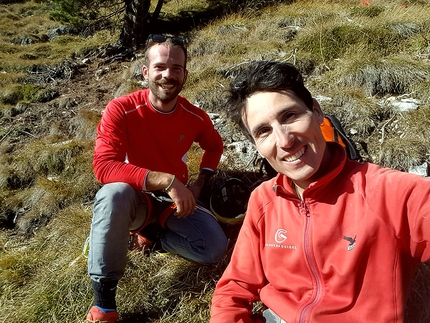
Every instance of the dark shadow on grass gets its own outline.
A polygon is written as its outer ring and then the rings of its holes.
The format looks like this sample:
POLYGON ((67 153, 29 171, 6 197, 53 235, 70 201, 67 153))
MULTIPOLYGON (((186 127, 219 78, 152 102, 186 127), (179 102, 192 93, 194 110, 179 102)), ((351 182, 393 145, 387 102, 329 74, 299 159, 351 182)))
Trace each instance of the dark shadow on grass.
MULTIPOLYGON (((170 268, 171 272, 167 278, 162 275, 154 277, 154 286, 163 286, 163 280, 168 279, 164 282, 171 288, 157 290, 156 294, 151 295, 154 299, 149 308, 142 308, 142 313, 134 313, 124 314, 120 323, 157 322, 167 313, 170 315, 182 315, 183 310, 181 309, 186 303, 190 302, 189 307, 186 311, 188 315, 195 315, 200 312, 208 310, 208 305, 206 301, 194 299, 191 295, 202 295, 215 288, 215 284, 219 280, 227 265, 230 258, 231 252, 219 263, 206 265, 197 263, 190 261, 183 262, 181 266, 174 265, 170 268), (159 299, 169 300, 160 304, 159 299)), ((173 255, 170 257, 178 257, 173 255)))
POLYGON ((424 263, 419 266, 411 289, 411 293, 407 301, 405 315, 405 323, 430 322, 430 309, 429 305, 430 297, 430 263, 424 263))
POLYGON ((251 11, 257 14, 259 10, 269 6, 281 3, 294 3, 296 0, 219 0, 221 1, 211 0, 206 9, 201 11, 191 10, 181 11, 177 16, 161 18, 151 23, 149 27, 149 33, 163 33, 178 34, 190 32, 192 30, 203 27, 209 23, 226 15, 243 11, 251 11))
POLYGON ((119 323, 139 323, 146 322, 148 321, 148 317, 146 313, 131 313, 133 314, 123 315, 122 319, 117 322, 119 323))

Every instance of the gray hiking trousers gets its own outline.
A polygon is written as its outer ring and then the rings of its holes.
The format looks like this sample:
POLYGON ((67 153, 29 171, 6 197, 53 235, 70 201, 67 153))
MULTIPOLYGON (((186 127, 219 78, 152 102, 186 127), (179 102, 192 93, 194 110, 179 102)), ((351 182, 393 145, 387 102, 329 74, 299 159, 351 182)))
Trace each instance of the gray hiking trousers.
MULTIPOLYGON (((147 216, 147 199, 142 191, 137 191, 127 184, 118 182, 104 185, 97 193, 94 208, 89 240, 88 269, 89 275, 93 281, 108 280, 119 280, 124 274, 127 258, 129 232, 142 226, 147 216)), ((178 218, 172 214, 167 219, 165 223, 166 229, 160 238, 161 245, 164 251, 178 254, 188 259, 201 263, 215 263, 220 261, 225 254, 228 241, 222 229, 215 218, 206 211, 196 208, 195 212, 184 218, 178 218)), ((156 202, 151 206, 157 208, 156 202)))
POLYGON ((268 323, 287 323, 287 322, 283 320, 270 309, 266 309, 263 313, 263 317, 265 318, 265 322, 268 323))

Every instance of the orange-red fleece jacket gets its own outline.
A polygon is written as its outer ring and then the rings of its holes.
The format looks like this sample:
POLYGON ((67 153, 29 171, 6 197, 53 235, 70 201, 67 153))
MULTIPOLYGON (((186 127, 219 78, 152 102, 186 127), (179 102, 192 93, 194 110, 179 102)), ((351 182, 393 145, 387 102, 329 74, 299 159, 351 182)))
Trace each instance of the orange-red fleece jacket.
POLYGON ((293 194, 290 180, 282 175, 263 183, 253 191, 248 206, 248 210, 229 265, 217 285, 213 296, 210 323, 263 322, 252 316, 252 303, 260 300, 288 323, 302 322, 323 323, 360 323, 367 322, 388 323, 403 322, 404 306, 414 273, 419 263, 430 260, 430 180, 419 176, 384 168, 368 163, 361 164, 347 159, 343 150, 336 143, 328 143, 327 149, 333 149, 334 157, 330 165, 326 165, 328 173, 303 191, 303 202, 293 194))
POLYGON ((100 183, 124 182, 139 190, 145 187, 145 179, 150 170, 166 172, 174 175, 186 185, 188 178, 188 171, 186 161, 187 153, 193 142, 197 142, 204 151, 200 167, 215 170, 218 164, 223 151, 223 143, 219 134, 215 129, 208 115, 201 109, 191 104, 184 97, 179 96, 175 109, 168 113, 163 113, 154 109, 151 105, 148 98, 149 89, 142 90, 114 99, 108 103, 98 127, 93 163, 95 174, 100 183))

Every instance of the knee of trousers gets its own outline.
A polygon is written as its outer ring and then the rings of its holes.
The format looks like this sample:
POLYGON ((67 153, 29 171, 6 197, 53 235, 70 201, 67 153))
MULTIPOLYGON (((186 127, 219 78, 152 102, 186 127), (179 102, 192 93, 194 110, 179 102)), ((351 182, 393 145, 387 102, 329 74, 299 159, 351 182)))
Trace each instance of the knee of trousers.
POLYGON ((206 255, 202 257, 203 262, 208 264, 213 263, 217 263, 221 261, 224 257, 227 251, 228 243, 228 239, 224 236, 219 236, 219 238, 215 241, 211 242, 207 247, 205 254, 206 255))
POLYGON ((126 222, 132 222, 132 210, 136 203, 136 191, 129 184, 123 183, 110 183, 105 185, 97 192, 94 207, 94 218, 101 217, 105 219, 114 218, 126 222))
POLYGON ((196 248, 195 251, 199 253, 197 262, 205 264, 212 264, 220 262, 224 257, 227 251, 228 244, 228 240, 222 229, 218 226, 214 226, 212 231, 207 233, 205 237, 205 244, 204 242, 205 247, 201 248, 196 248))

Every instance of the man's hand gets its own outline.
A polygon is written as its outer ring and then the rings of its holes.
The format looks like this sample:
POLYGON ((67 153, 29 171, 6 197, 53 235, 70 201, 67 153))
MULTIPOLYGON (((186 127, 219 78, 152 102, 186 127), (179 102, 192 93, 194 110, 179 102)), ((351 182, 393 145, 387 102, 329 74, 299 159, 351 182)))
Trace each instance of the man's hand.
POLYGON ((188 216, 190 214, 194 213, 196 206, 196 199, 198 199, 204 186, 214 173, 212 170, 206 169, 201 169, 197 179, 193 184, 187 187, 179 180, 171 174, 154 171, 150 171, 146 180, 146 189, 149 191, 160 190, 164 190, 174 202, 176 205, 175 215, 180 218, 188 216))
POLYGON ((185 217, 194 212, 196 207, 196 200, 192 192, 179 180, 175 178, 171 186, 166 192, 172 199, 176 205, 176 212, 173 214, 179 218, 185 217))
POLYGON ((185 217, 192 213, 194 213, 196 205, 196 200, 193 194, 181 181, 176 178, 171 174, 160 172, 155 171, 151 171, 148 175, 146 181, 146 189, 149 191, 155 191, 157 190, 166 192, 176 205, 176 210, 174 214, 175 215, 180 218, 185 217))

